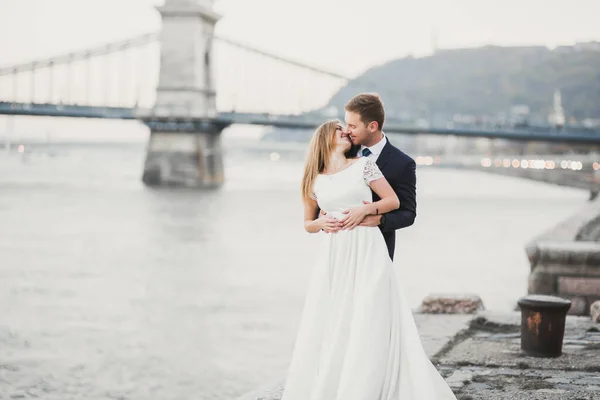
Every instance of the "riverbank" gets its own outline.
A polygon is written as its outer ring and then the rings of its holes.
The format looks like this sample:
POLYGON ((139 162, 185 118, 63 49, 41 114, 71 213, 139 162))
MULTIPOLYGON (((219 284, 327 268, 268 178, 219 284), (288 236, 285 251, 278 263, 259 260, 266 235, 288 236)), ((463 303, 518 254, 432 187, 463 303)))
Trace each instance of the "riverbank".
MULTIPOLYGON (((415 314, 415 318, 426 352, 453 390, 459 400, 576 400, 595 400, 600 398, 600 324, 595 324, 587 317, 567 316, 562 356, 555 358, 538 358, 526 356, 520 349, 520 312, 504 313, 481 312, 475 315, 415 314)), ((281 400, 284 378, 280 379, 242 397, 237 400, 281 400)))

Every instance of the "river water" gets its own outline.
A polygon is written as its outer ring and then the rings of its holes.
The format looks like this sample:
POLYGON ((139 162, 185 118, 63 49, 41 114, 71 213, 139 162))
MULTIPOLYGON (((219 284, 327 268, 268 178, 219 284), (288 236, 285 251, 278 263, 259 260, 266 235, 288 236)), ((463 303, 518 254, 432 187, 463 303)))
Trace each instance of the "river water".
MULTIPOLYGON (((227 183, 222 189, 210 192, 145 188, 140 182, 147 136, 145 131, 130 140, 121 140, 115 135, 79 143, 51 138, 18 152, 16 147, 0 154, 0 398, 89 399, 232 399, 274 378, 282 376, 291 355, 317 238, 303 231, 302 208, 298 192, 305 144, 262 142, 243 130, 224 134, 227 183)), ((523 246, 531 238, 576 211, 588 196, 582 191, 481 173, 418 167, 418 216, 414 226, 399 232, 395 264, 413 308, 430 292, 479 293, 487 309, 510 310, 526 291, 528 268, 523 246)))

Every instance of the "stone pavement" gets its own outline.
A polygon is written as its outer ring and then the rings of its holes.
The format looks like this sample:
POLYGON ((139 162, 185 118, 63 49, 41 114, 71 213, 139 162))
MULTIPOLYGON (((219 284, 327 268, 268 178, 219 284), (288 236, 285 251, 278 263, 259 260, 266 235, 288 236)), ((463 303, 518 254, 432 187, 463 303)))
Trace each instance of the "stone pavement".
POLYGON ((537 358, 524 355, 520 348, 520 312, 507 314, 481 313, 472 320, 467 331, 443 351, 435 355, 434 361, 453 389, 459 399, 532 399, 561 399, 600 400, 600 325, 593 323, 589 317, 567 317, 563 347, 563 355, 557 358, 537 358))
MULTIPOLYGON (((600 400, 600 324, 594 324, 589 317, 567 316, 562 356, 557 358, 537 358, 524 355, 520 348, 520 312, 502 314, 483 312, 476 315, 414 314, 415 319, 427 353, 453 390, 459 400, 499 399, 523 400, 600 400)), ((283 376, 256 391, 244 396, 238 400, 280 400, 283 389, 283 376)), ((430 400, 426 399, 409 399, 414 400, 430 400)))

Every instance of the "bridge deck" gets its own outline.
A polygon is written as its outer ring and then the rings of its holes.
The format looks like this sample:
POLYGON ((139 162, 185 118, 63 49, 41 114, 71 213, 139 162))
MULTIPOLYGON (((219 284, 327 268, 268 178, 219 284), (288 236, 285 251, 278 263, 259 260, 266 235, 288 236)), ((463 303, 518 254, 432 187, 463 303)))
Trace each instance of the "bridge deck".
MULTIPOLYGON (((172 118, 161 116, 153 116, 149 110, 130 108, 100 107, 77 105, 43 104, 29 104, 0 102, 0 115, 48 116, 59 117, 118 119, 130 120, 135 119, 150 119, 176 121, 202 120, 213 121, 228 124, 246 124, 298 129, 313 129, 327 118, 318 119, 313 116, 292 116, 244 113, 221 113, 213 118, 172 118)), ((450 135, 461 137, 500 139, 507 139, 521 141, 532 141, 580 144, 600 144, 600 131, 568 130, 557 131, 548 129, 494 130, 462 128, 458 129, 409 126, 391 122, 387 122, 385 128, 385 132, 411 134, 450 135)))

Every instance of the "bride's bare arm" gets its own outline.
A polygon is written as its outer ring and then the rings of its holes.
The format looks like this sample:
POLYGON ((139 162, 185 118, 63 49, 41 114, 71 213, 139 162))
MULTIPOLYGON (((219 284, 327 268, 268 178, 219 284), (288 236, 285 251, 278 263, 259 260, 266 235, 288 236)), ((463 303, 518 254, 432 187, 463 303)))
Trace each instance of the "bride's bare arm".
POLYGON ((345 212, 348 216, 342 221, 342 230, 350 230, 360 224, 367 215, 377 215, 384 214, 399 208, 400 204, 398 197, 389 183, 384 177, 378 178, 380 179, 372 180, 369 184, 370 188, 381 198, 379 201, 350 209, 345 212))
POLYGON ((400 202, 396 194, 386 178, 383 177, 376 180, 371 181, 369 185, 371 189, 382 199, 377 202, 365 205, 368 209, 370 214, 377 215, 386 213, 398 209, 400 206, 400 202))
POLYGON ((304 200, 304 226, 306 231, 310 233, 317 233, 322 230, 329 232, 335 232, 339 230, 341 225, 337 219, 330 217, 326 216, 319 218, 315 219, 315 215, 317 215, 318 211, 318 205, 316 201, 312 199, 304 200))

